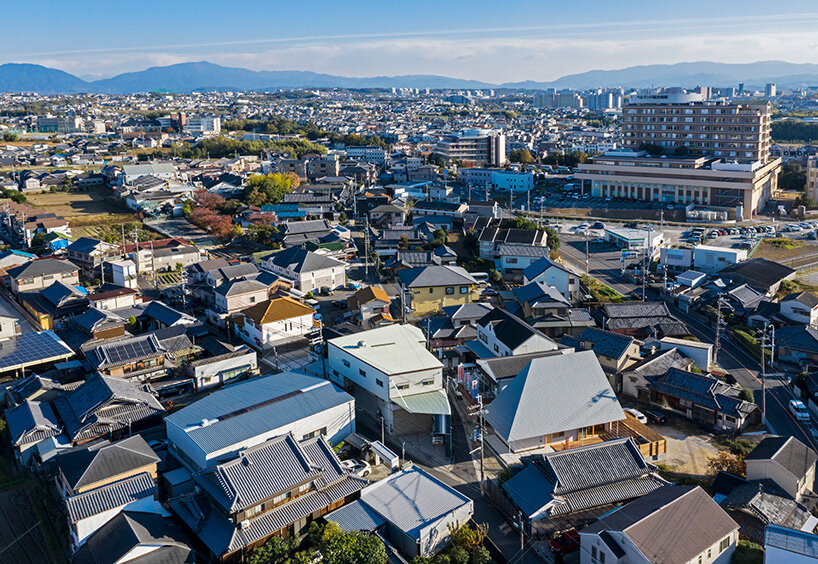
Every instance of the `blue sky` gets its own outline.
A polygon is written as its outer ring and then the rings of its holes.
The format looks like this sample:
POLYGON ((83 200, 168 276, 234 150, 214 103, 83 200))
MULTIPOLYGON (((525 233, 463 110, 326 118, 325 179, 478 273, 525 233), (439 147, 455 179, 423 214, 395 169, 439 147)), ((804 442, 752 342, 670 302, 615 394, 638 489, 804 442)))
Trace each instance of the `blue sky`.
POLYGON ((690 61, 747 62, 776 59, 818 64, 818 3, 799 0, 778 4, 753 0, 622 1, 527 1, 396 0, 366 1, 197 1, 33 1, 8 3, 3 6, 3 33, 0 37, 0 62, 30 62, 56 67, 90 79, 153 66, 200 60, 258 70, 308 70, 348 76, 435 74, 489 81, 544 80, 593 69, 613 69, 633 65, 690 61))

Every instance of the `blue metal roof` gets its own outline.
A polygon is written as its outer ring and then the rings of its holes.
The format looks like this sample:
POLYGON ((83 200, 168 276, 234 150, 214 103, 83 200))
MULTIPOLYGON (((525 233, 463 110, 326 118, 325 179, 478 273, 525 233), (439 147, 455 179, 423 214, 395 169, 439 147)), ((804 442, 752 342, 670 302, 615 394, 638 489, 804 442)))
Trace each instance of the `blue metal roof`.
POLYGON ((278 428, 353 400, 351 396, 328 381, 301 373, 287 372, 280 374, 256 378, 221 389, 168 416, 165 421, 187 432, 188 436, 206 453, 213 452, 278 428), (202 426, 202 420, 207 420, 209 424, 202 426))
POLYGON ((362 531, 374 531, 387 522, 386 520, 375 511, 359 500, 357 500, 326 515, 324 519, 338 523, 342 530, 349 532, 362 531))

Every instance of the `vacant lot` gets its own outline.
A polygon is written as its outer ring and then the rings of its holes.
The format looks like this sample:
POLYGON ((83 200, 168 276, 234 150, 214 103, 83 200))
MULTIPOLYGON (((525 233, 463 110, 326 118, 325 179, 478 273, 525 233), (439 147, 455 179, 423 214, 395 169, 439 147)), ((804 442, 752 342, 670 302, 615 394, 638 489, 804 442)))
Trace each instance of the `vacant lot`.
POLYGON ((788 266, 790 261, 796 261, 800 258, 808 256, 812 254, 818 253, 818 246, 801 240, 797 240, 786 238, 775 238, 762 241, 752 258, 764 258, 780 262, 788 266))
POLYGON ((69 219, 73 226, 74 219, 83 222, 87 220, 94 221, 92 216, 99 215, 108 216, 101 219, 113 219, 109 216, 134 216, 133 212, 111 199, 112 193, 110 189, 102 187, 95 187, 86 192, 62 192, 34 194, 27 195, 27 203, 32 206, 42 208, 69 219))

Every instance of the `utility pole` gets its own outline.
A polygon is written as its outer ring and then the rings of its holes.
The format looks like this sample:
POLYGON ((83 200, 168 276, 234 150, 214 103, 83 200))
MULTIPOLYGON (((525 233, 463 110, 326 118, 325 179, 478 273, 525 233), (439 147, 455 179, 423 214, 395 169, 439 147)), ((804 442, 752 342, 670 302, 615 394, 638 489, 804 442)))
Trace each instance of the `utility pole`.
POLYGON ((585 272, 586 276, 589 276, 589 233, 587 229, 585 231, 585 272))
POLYGON ((380 415, 381 429, 381 443, 385 445, 385 425, 384 418, 383 414, 380 415))
POLYGON ((714 361, 717 366, 718 364, 718 356, 720 349, 720 337, 722 320, 721 317, 721 308, 723 301, 723 296, 720 295, 717 299, 717 315, 716 332, 714 348, 714 361))
POLYGON ((518 510, 518 524, 520 532, 520 548, 521 554, 524 550, 524 546, 525 544, 523 524, 522 512, 518 510))
POLYGON ((480 454, 480 485, 481 495, 485 495, 484 465, 484 438, 483 415, 483 400, 482 395, 478 395, 477 398, 479 409, 479 422, 480 454))
POLYGON ((766 343, 768 323, 765 323, 762 331, 761 354, 761 364, 762 386, 762 422, 766 423, 766 360, 765 362, 766 354, 766 343))
POLYGON ((368 272, 369 250, 369 228, 368 213, 365 218, 365 231, 364 235, 365 253, 364 260, 365 276, 365 280, 369 281, 368 280, 368 272))

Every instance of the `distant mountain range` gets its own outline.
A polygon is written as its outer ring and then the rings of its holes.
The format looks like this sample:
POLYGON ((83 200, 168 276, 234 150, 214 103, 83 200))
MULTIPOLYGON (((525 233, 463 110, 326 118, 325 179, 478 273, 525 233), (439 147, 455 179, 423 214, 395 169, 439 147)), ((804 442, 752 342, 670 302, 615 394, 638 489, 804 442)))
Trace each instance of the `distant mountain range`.
POLYGON ((769 82, 775 82, 781 89, 818 85, 818 64, 798 64, 781 61, 763 61, 746 64, 703 62, 636 66, 615 70, 595 70, 565 76, 550 82, 527 81, 498 84, 432 75, 408 75, 353 78, 305 71, 257 71, 222 66, 207 62, 196 62, 149 68, 142 71, 125 73, 106 79, 87 81, 63 71, 38 65, 9 63, 0 65, 0 92, 35 92, 45 94, 66 93, 101 93, 122 94, 153 91, 169 91, 270 90, 284 88, 383 88, 400 87, 442 89, 525 89, 564 88, 581 89, 617 86, 639 88, 655 86, 673 86, 694 87, 698 85, 725 87, 744 82, 747 88, 760 88, 769 82))

